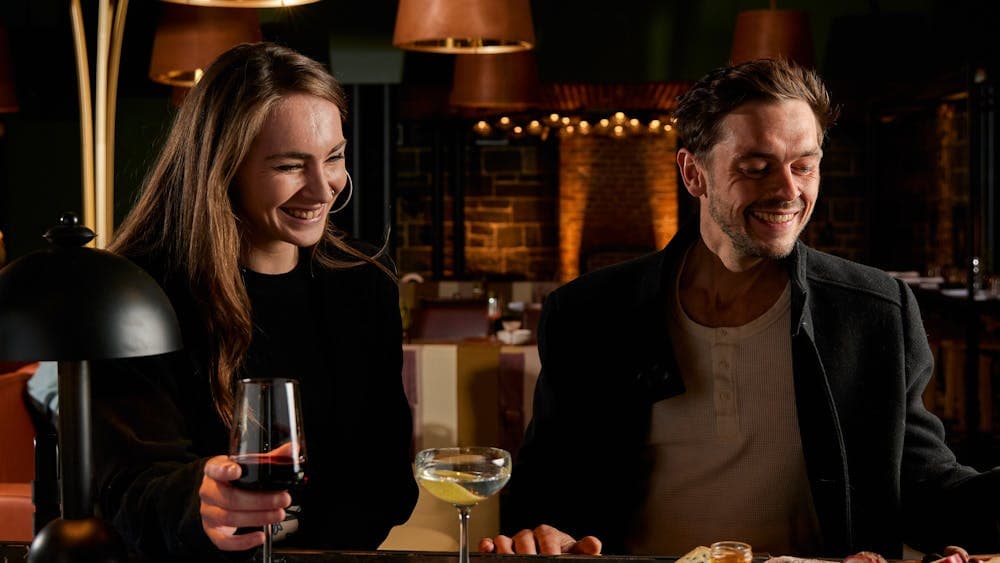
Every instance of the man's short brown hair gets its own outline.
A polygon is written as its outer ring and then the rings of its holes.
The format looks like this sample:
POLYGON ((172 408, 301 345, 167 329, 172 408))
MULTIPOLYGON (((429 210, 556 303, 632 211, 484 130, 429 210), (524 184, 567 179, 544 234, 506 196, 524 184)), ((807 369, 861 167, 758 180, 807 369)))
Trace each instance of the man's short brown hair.
POLYGON ((719 138, 719 125, 725 116, 744 103, 758 101, 803 100, 810 106, 817 120, 821 144, 825 137, 826 131, 836 118, 837 110, 831 106, 829 94, 821 79, 815 71, 801 67, 784 59, 759 59, 713 70, 693 85, 680 99, 673 113, 680 146, 698 155, 707 155, 719 138))

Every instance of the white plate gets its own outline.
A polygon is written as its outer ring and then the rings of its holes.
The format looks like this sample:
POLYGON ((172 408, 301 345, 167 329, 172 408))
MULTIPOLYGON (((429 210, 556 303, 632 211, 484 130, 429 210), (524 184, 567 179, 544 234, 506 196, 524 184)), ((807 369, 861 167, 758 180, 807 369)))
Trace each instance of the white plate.
POLYGON ((502 343, 513 345, 518 345, 523 344, 529 340, 531 336, 531 330, 527 329, 516 329, 518 330, 511 331, 503 330, 497 331, 497 337, 502 343))

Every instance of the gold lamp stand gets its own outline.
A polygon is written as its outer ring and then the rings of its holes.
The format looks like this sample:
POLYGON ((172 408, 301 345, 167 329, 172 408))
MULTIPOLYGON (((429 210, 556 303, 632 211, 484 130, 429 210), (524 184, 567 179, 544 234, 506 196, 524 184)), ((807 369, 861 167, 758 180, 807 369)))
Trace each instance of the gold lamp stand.
POLYGON ((80 0, 71 0, 70 6, 78 80, 81 129, 82 166, 83 224, 96 232, 95 247, 105 248, 111 237, 114 225, 114 136, 117 81, 128 0, 98 0, 98 20, 94 90, 96 103, 92 103, 90 71, 81 4, 80 0))

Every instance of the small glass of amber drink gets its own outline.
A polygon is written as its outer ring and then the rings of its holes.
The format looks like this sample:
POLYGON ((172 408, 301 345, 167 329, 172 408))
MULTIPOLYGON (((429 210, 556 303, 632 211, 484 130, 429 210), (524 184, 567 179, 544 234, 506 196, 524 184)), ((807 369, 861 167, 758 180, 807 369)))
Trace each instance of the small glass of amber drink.
POLYGON ((743 542, 733 541, 722 541, 711 544, 711 563, 751 563, 753 558, 752 547, 748 544, 743 542))

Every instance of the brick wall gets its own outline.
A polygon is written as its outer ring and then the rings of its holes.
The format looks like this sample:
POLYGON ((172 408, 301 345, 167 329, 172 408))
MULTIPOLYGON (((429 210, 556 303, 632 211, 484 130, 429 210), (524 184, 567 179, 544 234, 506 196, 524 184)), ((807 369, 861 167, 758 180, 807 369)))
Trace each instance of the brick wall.
MULTIPOLYGON (((558 157, 553 144, 528 137, 505 145, 479 145, 472 143, 463 147, 464 157, 465 271, 457 276, 465 279, 496 278, 539 280, 555 280, 557 262, 556 191, 558 157)), ((415 271, 430 277, 432 268, 432 200, 434 156, 432 147, 417 135, 412 135, 414 142, 396 147, 396 186, 397 264, 401 272, 415 271)), ((453 260, 452 182, 448 168, 444 167, 443 176, 447 194, 444 199, 444 278, 456 277, 453 260)))
MULTIPOLYGON (((676 140, 673 134, 615 139, 594 135, 564 137, 543 142, 532 137, 505 145, 465 146, 465 272, 463 278, 498 278, 567 281, 588 270, 663 247, 678 227, 678 179, 675 161, 676 140)), ((865 128, 846 125, 834 130, 824 149, 820 199, 802 239, 816 248, 853 260, 881 265, 871 254, 872 221, 881 221, 888 209, 869 193, 874 182, 865 178, 865 128)), ((415 271, 430 276, 432 251, 431 208, 434 156, 430 143, 420 139, 396 148, 396 201, 397 263, 401 272, 415 271)), ((936 211, 913 229, 933 229, 941 234, 932 237, 913 235, 930 249, 951 248, 948 244, 939 244, 951 231, 948 214, 936 211)), ((445 277, 453 277, 451 196, 444 197, 445 277)), ((933 140, 941 163, 964 150, 963 140, 933 140)), ((958 178, 937 178, 942 196, 958 178)), ((963 117, 945 113, 939 123, 957 124, 963 117)), ((447 193, 452 189, 448 166, 442 169, 447 193)), ((932 204, 939 207, 951 205, 937 199, 932 204)), ((957 170, 943 164, 937 170, 957 170)), ((931 184, 935 176, 922 175, 931 184)))
POLYGON ((939 271, 955 262, 955 257, 967 255, 964 225, 956 226, 954 209, 968 209, 970 187, 968 114, 964 103, 943 103, 938 106, 934 137, 936 141, 932 149, 935 157, 936 169, 933 188, 927 202, 930 211, 926 228, 929 235, 924 241, 923 248, 926 258, 926 269, 939 271))
POLYGON ((473 170, 465 192, 465 247, 466 270, 471 276, 482 277, 497 276, 534 280, 554 280, 558 240, 556 234, 556 169, 558 165, 551 144, 532 139, 526 142, 504 146, 484 146, 472 151, 471 163, 473 170))
POLYGON ((658 135, 640 136, 617 139, 594 135, 565 137, 560 140, 559 200, 560 280, 567 281, 586 271, 663 247, 677 230, 678 182, 675 160, 676 139, 673 133, 658 135))
MULTIPOLYGON (((423 145, 397 146, 396 153, 395 170, 396 178, 395 219, 396 262, 399 273, 416 272, 429 277, 432 267, 432 242, 431 219, 432 214, 433 156, 431 147, 423 145)), ((450 249, 446 249, 446 257, 451 255, 450 249)))

